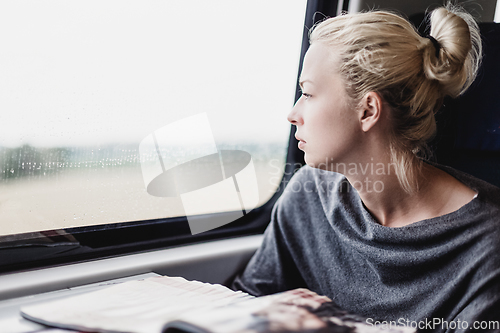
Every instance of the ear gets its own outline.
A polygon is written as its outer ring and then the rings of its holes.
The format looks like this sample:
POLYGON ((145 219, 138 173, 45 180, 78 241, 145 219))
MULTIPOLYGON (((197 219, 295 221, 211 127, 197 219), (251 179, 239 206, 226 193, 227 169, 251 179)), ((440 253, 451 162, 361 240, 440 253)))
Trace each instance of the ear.
POLYGON ((382 107, 383 103, 382 99, 378 93, 374 92, 368 92, 363 98, 360 104, 360 120, 361 128, 364 132, 368 132, 381 118, 382 107))

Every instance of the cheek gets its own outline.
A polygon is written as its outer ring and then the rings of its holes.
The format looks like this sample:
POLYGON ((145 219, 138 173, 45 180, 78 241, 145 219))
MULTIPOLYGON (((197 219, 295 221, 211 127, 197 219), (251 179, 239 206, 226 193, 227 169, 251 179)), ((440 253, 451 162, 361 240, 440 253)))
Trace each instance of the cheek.
POLYGON ((330 148, 335 150, 339 149, 352 147, 354 145, 359 141, 359 126, 353 110, 342 110, 342 112, 337 112, 333 114, 330 113, 329 117, 325 117, 323 121, 319 126, 321 135, 327 141, 323 142, 330 148))
POLYGON ((335 125, 337 121, 338 116, 335 111, 335 106, 327 101, 319 101, 311 105, 311 119, 315 124, 319 128, 327 128, 335 125))

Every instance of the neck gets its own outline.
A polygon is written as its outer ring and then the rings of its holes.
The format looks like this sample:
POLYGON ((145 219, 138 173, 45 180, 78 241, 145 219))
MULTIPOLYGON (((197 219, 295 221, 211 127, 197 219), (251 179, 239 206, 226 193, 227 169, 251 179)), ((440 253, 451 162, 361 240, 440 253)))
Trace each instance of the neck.
POLYGON ((420 171, 415 173, 415 177, 418 187, 417 191, 410 193, 406 192, 400 185, 396 175, 392 172, 385 175, 377 174, 364 177, 367 184, 371 182, 374 184, 373 188, 361 187, 359 177, 348 176, 349 182, 357 189, 364 204, 373 217, 383 226, 392 227, 401 227, 415 222, 421 221, 454 212, 472 200, 477 193, 469 188, 447 173, 424 162, 420 171))
POLYGON ((415 159, 413 164, 416 183, 418 190, 409 193, 403 189, 397 177, 395 165, 390 161, 390 157, 386 155, 385 158, 370 158, 369 161, 359 162, 355 169, 354 162, 348 165, 352 167, 345 174, 351 184, 358 192, 364 204, 377 221, 382 225, 390 227, 398 227, 406 225, 421 219, 429 214, 422 214, 424 208, 427 204, 430 185, 433 181, 433 173, 429 171, 425 163, 420 173, 419 166, 421 162, 415 159))

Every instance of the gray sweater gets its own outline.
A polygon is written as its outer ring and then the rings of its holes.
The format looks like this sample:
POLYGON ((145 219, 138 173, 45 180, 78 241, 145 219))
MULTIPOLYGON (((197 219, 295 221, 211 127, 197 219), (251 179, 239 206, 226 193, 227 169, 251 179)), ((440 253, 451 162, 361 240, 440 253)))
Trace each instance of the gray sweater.
MULTIPOLYGON (((331 298, 343 309, 377 320, 384 320, 419 328, 423 331, 444 332, 462 332, 464 327, 471 329, 476 321, 500 321, 500 189, 474 177, 450 168, 436 165, 479 193, 477 197, 457 211, 397 228, 385 227, 376 222, 363 204, 357 192, 342 175, 305 166, 294 175, 273 209, 271 222, 265 233, 263 244, 253 257, 244 271, 233 283, 233 287, 255 295, 264 295, 300 287, 304 287, 331 298)), ((475 323, 479 325, 494 327, 495 323, 475 323)))

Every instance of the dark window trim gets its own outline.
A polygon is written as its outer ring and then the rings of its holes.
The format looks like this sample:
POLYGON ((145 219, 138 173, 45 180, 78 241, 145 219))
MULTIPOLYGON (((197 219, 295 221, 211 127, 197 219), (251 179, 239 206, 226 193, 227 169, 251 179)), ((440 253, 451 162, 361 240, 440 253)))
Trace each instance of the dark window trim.
MULTIPOLYGON (((66 236, 53 230, 40 233, 17 234, 11 241, 2 241, 0 236, 0 273, 9 273, 17 271, 47 267, 132 254, 146 251, 163 249, 176 246, 197 243, 217 239, 221 239, 262 233, 268 225, 273 207, 276 201, 282 193, 284 186, 298 169, 305 164, 303 154, 297 147, 297 141, 295 137, 295 126, 291 126, 285 170, 281 184, 278 190, 267 203, 228 225, 197 235, 191 236, 186 217, 180 217, 93 226, 65 229, 66 236)), ((307 1, 306 15, 298 74, 301 72, 303 59, 309 45, 308 38, 309 29, 319 20, 336 15, 338 1, 316 0, 307 1)), ((300 97, 300 90, 297 83, 295 101, 300 97)), ((222 216, 229 213, 216 213, 222 216)))

